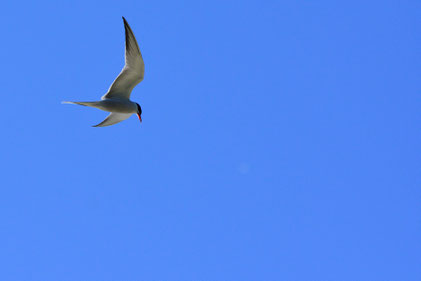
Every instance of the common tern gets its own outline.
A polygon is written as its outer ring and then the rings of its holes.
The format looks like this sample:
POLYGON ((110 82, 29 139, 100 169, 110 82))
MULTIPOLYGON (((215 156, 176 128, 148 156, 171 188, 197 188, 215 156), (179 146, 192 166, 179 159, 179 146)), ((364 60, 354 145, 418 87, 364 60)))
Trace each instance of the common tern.
POLYGON ((127 119, 135 112, 138 116, 141 123, 142 121, 141 114, 143 113, 140 105, 130 100, 130 95, 134 87, 142 81, 144 76, 144 62, 136 39, 129 25, 124 17, 122 17, 125 29, 125 64, 122 70, 100 101, 86 102, 73 102, 65 101, 61 103, 75 104, 97 108, 111 113, 102 122, 92 127, 102 127, 112 125, 127 119))

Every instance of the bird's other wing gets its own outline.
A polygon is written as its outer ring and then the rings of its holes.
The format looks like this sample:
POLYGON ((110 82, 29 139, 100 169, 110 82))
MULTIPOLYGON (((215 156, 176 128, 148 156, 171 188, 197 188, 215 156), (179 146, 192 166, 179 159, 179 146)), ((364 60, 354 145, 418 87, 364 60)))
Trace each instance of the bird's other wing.
POLYGON ((100 123, 92 127, 103 127, 113 125, 129 118, 132 114, 117 113, 113 112, 112 112, 100 123))
POLYGON ((118 76, 114 81, 110 87, 108 91, 101 99, 110 98, 130 98, 130 95, 134 87, 143 80, 144 74, 144 63, 138 44, 134 35, 129 25, 123 16, 123 20, 125 29, 125 65, 122 70, 118 76))

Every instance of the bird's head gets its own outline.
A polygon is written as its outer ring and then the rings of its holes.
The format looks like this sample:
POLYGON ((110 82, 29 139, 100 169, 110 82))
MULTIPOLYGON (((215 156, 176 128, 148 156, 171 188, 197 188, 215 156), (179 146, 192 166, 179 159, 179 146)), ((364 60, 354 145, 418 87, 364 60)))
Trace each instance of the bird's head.
POLYGON ((140 121, 141 122, 142 122, 141 113, 142 115, 142 110, 140 105, 136 103, 137 107, 137 114, 140 121))

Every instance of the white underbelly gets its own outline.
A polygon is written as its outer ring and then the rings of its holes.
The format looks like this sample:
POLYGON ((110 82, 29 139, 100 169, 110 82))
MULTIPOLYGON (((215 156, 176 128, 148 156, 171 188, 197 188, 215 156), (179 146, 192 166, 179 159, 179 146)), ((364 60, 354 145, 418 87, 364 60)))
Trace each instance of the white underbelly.
POLYGON ((130 101, 123 101, 107 99, 99 102, 98 107, 99 109, 110 112, 127 113, 135 113, 137 112, 137 108, 136 104, 130 101))

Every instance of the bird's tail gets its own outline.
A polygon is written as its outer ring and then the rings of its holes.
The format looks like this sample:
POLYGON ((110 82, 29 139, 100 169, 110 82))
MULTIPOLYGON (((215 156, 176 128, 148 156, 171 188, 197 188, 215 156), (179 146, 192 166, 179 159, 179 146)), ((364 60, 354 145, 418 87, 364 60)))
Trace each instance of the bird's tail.
POLYGON ((66 101, 62 101, 62 104, 75 104, 85 106, 96 107, 98 103, 99 102, 78 102, 66 101))

